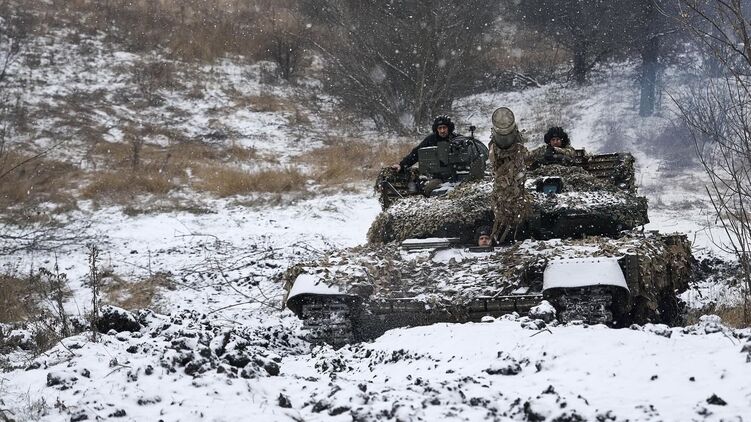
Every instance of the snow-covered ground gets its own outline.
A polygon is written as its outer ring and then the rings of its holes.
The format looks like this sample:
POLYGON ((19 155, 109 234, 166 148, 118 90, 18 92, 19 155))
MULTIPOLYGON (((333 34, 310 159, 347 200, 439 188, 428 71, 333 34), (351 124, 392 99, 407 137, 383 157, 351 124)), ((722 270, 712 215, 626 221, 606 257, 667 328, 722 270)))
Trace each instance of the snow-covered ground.
MULTIPOLYGON (((100 267, 132 282, 158 272, 169 273, 176 286, 162 291, 154 305, 157 313, 141 311, 142 329, 132 333, 105 334, 95 343, 87 333, 68 338, 36 358, 17 351, 5 357, 16 369, 0 374, 0 414, 13 420, 141 420, 189 421, 438 420, 621 421, 747 420, 751 414, 751 331, 727 329, 714 317, 705 317, 695 326, 671 328, 652 325, 616 330, 598 326, 540 324, 523 317, 510 316, 482 323, 446 324, 392 330, 372 342, 335 349, 326 346, 314 348, 300 339, 300 322, 289 311, 280 309, 282 289, 275 277, 294 263, 319 256, 324 250, 361 244, 380 206, 366 185, 359 192, 316 196, 283 206, 243 206, 241 201, 198 198, 208 214, 174 212, 126 216, 119 207, 94 208, 82 201, 76 215, 91 222, 90 234, 97 240, 100 267)), ((648 139, 666 128, 667 116, 640 120, 632 67, 609 70, 584 89, 555 85, 511 93, 486 93, 458 101, 456 118, 464 125, 477 124, 481 139, 487 139, 489 115, 496 106, 511 106, 532 139, 549 123, 566 124, 575 146, 603 152, 604 145, 617 145, 633 151, 638 160, 640 187, 651 203, 649 230, 688 233, 697 256, 724 256, 717 244, 725 236, 711 218, 711 210, 701 194, 701 173, 665 171, 664 159, 645 149, 648 139), (622 139, 616 144, 606 141, 615 135, 622 139)), ((288 112, 254 112, 236 104, 224 94, 231 87, 242 95, 258 95, 276 90, 258 83, 258 68, 246 69, 228 60, 212 68, 200 100, 162 90, 164 113, 145 119, 154 124, 163 119, 192 137, 218 128, 235 134, 240 143, 282 157, 296 140, 295 129, 288 125, 288 112)), ((128 92, 134 88, 110 67, 136 65, 138 57, 121 52, 76 54, 74 47, 40 39, 38 45, 55 45, 50 62, 29 73, 24 98, 32 105, 48 101, 51 109, 74 91, 95 92, 98 88, 115 87, 98 105, 114 100, 119 84, 128 92)), ((90 304, 88 248, 79 246, 50 254, 2 256, 3 270, 24 272, 57 264, 68 277, 73 294, 67 306, 71 314, 84 315, 90 304)), ((707 300, 731 303, 738 299, 732 289, 715 285, 689 291, 684 298, 696 308, 707 300)), ((134 111, 114 106, 105 110, 88 109, 103 128, 134 111)), ((41 127, 61 131, 59 115, 37 122, 41 127)), ((122 136, 112 127, 108 140, 118 142, 122 136)))
MULTIPOLYGON (((99 342, 91 342, 88 335, 76 336, 31 361, 18 361, 22 368, 0 375, 3 406, 18 420, 91 420, 122 416, 122 420, 427 420, 743 420, 751 408, 750 330, 730 330, 709 316, 696 325, 678 329, 652 325, 616 330, 600 326, 541 326, 523 318, 508 317, 483 323, 447 324, 392 330, 371 343, 352 345, 336 350, 327 346, 312 348, 299 338, 300 322, 290 313, 254 302, 240 306, 262 289, 273 304, 278 306, 282 289, 271 281, 271 275, 294 261, 315 255, 315 249, 361 244, 368 224, 378 211, 378 203, 367 195, 342 195, 315 199, 290 207, 253 210, 217 206, 218 214, 125 217, 112 210, 97 215, 96 227, 107 228, 104 262, 120 274, 145 275, 149 261, 152 269, 169 269, 185 281, 161 297, 159 310, 167 315, 146 315, 147 325, 137 332, 103 335, 99 342), (212 277, 229 261, 244 264, 225 279, 212 277), (269 251, 262 262, 252 262, 253 246, 269 251), (242 281, 246 277, 260 277, 258 288, 242 281)), ((86 274, 86 251, 72 251, 65 262, 80 303, 88 303, 86 289, 79 284, 86 274)))

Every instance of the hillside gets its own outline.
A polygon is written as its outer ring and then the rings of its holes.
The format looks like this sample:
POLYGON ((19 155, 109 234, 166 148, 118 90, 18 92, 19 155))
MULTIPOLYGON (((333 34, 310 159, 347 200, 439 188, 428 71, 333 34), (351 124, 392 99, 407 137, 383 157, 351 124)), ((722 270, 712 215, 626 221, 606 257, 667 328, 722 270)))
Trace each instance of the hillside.
MULTIPOLYGON (((371 186, 380 166, 395 163, 420 137, 396 136, 341 111, 313 74, 292 84, 271 76, 274 64, 231 55, 209 65, 169 58, 160 50, 136 54, 101 35, 54 29, 31 39, 10 68, 3 94, 23 105, 15 110, 16 129, 3 138, 10 158, 19 162, 41 153, 2 179, 4 240, 53 226, 61 231, 39 239, 54 249, 14 250, 6 242, 0 259, 5 289, 0 294, 7 315, 19 301, 18 319, 0 323, 0 420, 210 420, 214 421, 391 420, 632 420, 742 420, 751 410, 751 332, 705 312, 740 304, 739 284, 722 273, 710 274, 683 294, 691 318, 683 328, 651 324, 621 329, 575 324, 541 324, 516 314, 481 322, 394 329, 374 341, 341 347, 311 346, 302 339, 301 322, 281 305, 283 291, 277 276, 295 263, 320 257, 329 250, 363 244, 369 224, 381 210, 371 186), (92 311, 92 271, 99 277, 101 302, 134 311, 141 325, 137 330, 101 334, 61 332, 59 311, 64 311, 72 328, 92 311), (34 279, 43 292, 24 287, 34 279)), ((703 189, 704 179, 665 94, 656 117, 638 117, 637 66, 627 60, 598 67, 585 87, 561 81, 519 91, 481 93, 456 100, 451 111, 461 132, 476 124, 480 139, 489 139, 489 116, 499 105, 512 108, 533 147, 550 124, 565 125, 575 145, 591 152, 630 151, 637 157, 639 192, 649 199, 651 223, 644 230, 687 233, 697 259, 732 260, 703 189)), ((662 83, 666 93, 679 91, 687 75, 669 68, 662 83)))

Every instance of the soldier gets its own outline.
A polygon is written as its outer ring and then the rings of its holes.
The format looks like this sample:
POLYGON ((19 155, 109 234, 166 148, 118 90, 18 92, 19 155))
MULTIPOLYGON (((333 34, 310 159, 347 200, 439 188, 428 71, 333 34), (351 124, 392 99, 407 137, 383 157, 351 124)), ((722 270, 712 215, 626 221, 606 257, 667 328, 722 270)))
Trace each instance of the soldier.
POLYGON ((574 148, 570 146, 570 140, 567 133, 560 127, 555 126, 549 128, 547 132, 544 136, 544 141, 546 145, 541 146, 535 149, 530 152, 527 160, 528 166, 533 167, 546 164, 569 164, 576 155, 574 148))
MULTIPOLYGON (((454 133, 455 126, 450 117, 446 115, 440 115, 435 118, 432 127, 432 134, 426 137, 401 160, 399 164, 392 165, 392 168, 397 171, 403 171, 415 164, 418 160, 418 152, 421 148, 433 146, 437 146, 439 142, 446 142, 460 135, 454 133)), ((430 196, 430 193, 445 181, 434 177, 423 186, 423 192, 426 196, 430 196)))
POLYGON ((492 231, 491 227, 487 226, 481 226, 476 229, 475 235, 477 246, 483 247, 487 247, 492 246, 492 231))

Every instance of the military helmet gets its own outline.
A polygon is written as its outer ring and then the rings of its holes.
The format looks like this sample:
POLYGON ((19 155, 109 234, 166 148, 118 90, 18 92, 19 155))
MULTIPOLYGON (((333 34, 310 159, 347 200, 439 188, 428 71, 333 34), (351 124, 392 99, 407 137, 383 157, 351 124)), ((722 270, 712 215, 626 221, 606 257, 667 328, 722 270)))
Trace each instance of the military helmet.
POLYGON ((569 145, 570 141, 568 136, 566 132, 560 127, 555 126, 549 128, 547 132, 544 136, 544 143, 549 144, 551 139, 555 137, 562 139, 562 146, 565 147, 569 145))
POLYGON ((440 115, 435 118, 432 127, 432 131, 437 134, 437 129, 439 125, 444 125, 448 126, 449 133, 453 133, 455 129, 455 126, 451 119, 448 115, 440 115))

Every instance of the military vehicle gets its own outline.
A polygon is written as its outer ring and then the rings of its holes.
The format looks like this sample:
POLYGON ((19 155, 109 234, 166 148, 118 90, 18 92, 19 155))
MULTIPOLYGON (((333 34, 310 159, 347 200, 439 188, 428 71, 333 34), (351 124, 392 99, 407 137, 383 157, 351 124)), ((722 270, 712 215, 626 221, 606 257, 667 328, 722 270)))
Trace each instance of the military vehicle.
POLYGON ((375 188, 381 204, 384 209, 394 202, 405 197, 413 195, 424 194, 423 187, 430 179, 439 179, 444 181, 444 185, 432 191, 429 196, 440 196, 455 186, 465 181, 480 180, 486 176, 486 165, 488 157, 488 149, 486 145, 474 137, 475 126, 470 126, 470 137, 460 136, 444 141, 440 141, 434 146, 421 148, 418 152, 418 168, 399 171, 394 170, 390 167, 384 168, 378 176, 375 188))
MULTIPOLYGON (((376 337, 391 328, 445 322, 481 321, 482 317, 516 313, 536 315, 543 299, 552 304, 559 322, 601 323, 616 327, 645 322, 679 323, 680 311, 675 293, 687 290, 693 259, 686 235, 649 232, 637 229, 648 222, 646 199, 636 194, 633 157, 628 153, 588 155, 581 149, 564 163, 552 156, 542 157, 543 163, 531 163, 523 181, 524 192, 530 199, 531 209, 515 239, 490 248, 473 248, 475 227, 494 223, 494 199, 500 194, 492 176, 462 182, 441 196, 402 195, 391 198, 369 229, 367 245, 333 252, 318 261, 296 265, 284 272, 285 305, 302 319, 307 338, 314 343, 326 342, 335 346, 376 337)), ((511 110, 493 118, 493 148, 508 148, 519 143, 511 110)), ((516 202, 517 198, 500 198, 500 202, 516 202)), ((503 169, 494 163, 495 177, 503 169)))

